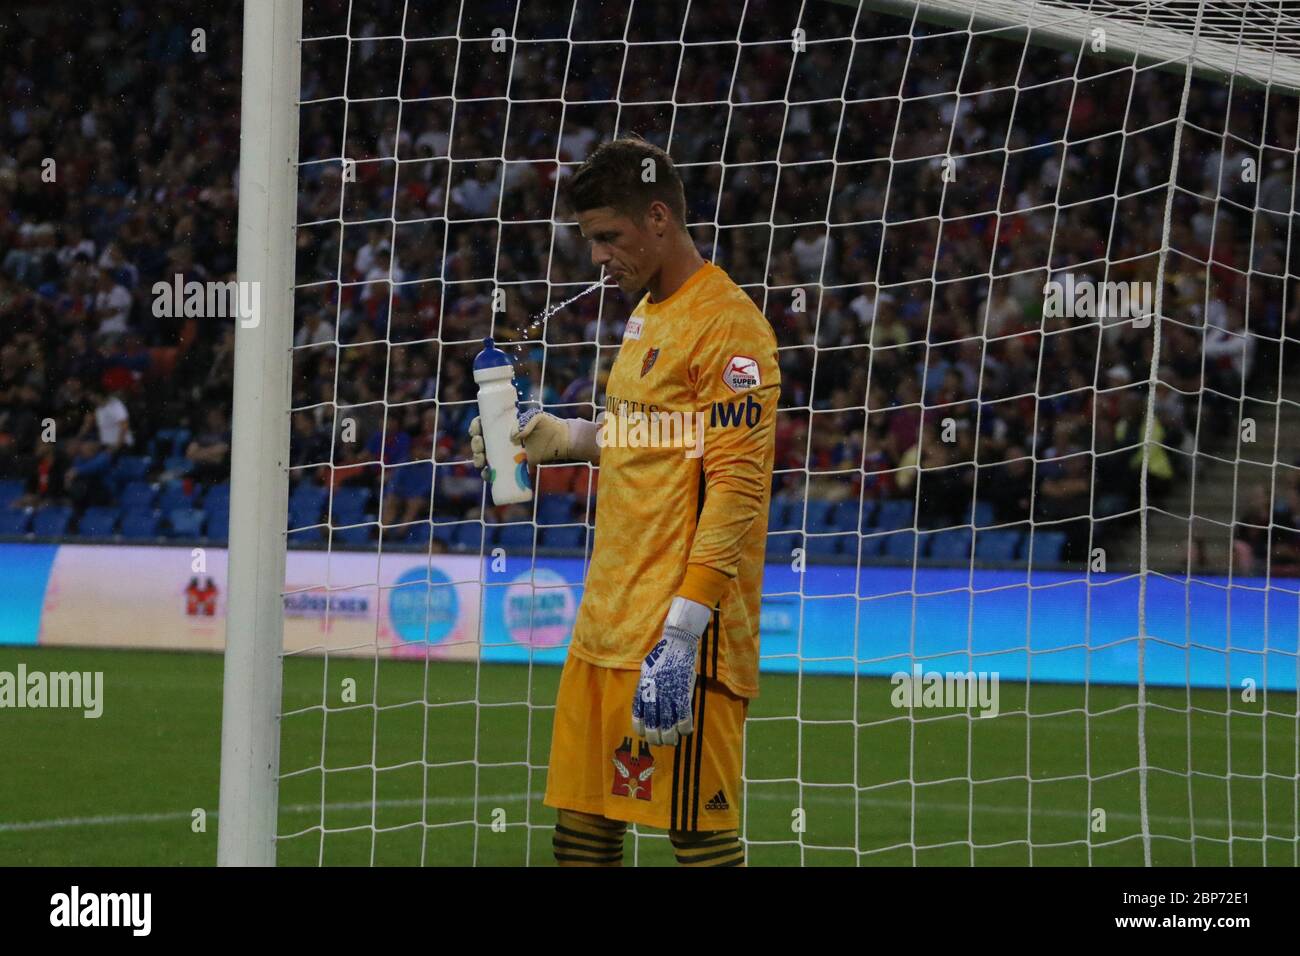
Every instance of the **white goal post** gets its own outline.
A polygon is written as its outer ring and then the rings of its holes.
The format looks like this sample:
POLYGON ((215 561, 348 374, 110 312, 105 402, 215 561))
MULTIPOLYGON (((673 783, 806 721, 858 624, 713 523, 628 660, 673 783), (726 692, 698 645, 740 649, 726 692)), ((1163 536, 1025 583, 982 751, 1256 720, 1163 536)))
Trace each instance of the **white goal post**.
POLYGON ((274 866, 281 692, 289 446, 288 412, 293 315, 294 237, 297 179, 302 0, 250 0, 244 4, 243 65, 240 126, 237 279, 260 286, 261 313, 256 324, 239 323, 236 331, 227 622, 222 718, 218 864, 228 866, 274 866))

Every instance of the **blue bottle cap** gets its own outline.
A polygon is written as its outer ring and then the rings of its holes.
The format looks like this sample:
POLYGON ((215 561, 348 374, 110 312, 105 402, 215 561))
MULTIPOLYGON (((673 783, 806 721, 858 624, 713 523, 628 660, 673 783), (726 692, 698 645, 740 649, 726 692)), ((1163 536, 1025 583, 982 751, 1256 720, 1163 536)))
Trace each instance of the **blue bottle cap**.
POLYGON ((473 364, 473 371, 511 365, 509 357, 502 351, 495 347, 494 339, 490 336, 484 339, 484 349, 476 357, 473 364))

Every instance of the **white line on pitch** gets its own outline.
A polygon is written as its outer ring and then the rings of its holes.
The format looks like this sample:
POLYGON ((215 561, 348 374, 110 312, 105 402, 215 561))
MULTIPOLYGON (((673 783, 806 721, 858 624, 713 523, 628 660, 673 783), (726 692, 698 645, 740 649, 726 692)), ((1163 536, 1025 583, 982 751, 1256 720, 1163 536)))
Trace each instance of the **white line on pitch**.
MULTIPOLYGON (((0 833, 8 833, 86 827, 175 822, 192 819, 192 811, 165 812, 76 817, 6 823, 0 823, 0 833)), ((365 810, 372 807, 395 808, 418 806, 423 802, 430 806, 448 806, 473 803, 472 796, 456 797, 407 798, 391 800, 336 802, 325 804, 325 811, 365 810)), ((859 805, 881 809, 911 809, 913 801, 862 796, 858 798, 859 805)), ((970 809, 967 803, 918 801, 917 806, 921 812, 936 811, 966 814, 970 809)), ((481 794, 477 800, 480 805, 498 803, 519 803, 542 794, 481 794)), ((847 795, 811 792, 805 795, 803 802, 846 804, 853 799, 847 795)), ((976 805, 979 813, 1007 815, 1024 815, 1028 812, 1024 806, 976 805)), ((279 807, 281 813, 319 815, 322 811, 321 804, 296 804, 279 807)), ((1065 818, 1078 817, 1079 811, 1045 808, 1034 811, 1034 816, 1065 818)), ((753 793, 746 798, 751 801, 792 803, 787 796, 768 793, 753 793)), ((1199 817, 1196 822, 1199 826, 1229 828, 1229 820, 1199 817)), ((1186 816, 1149 816, 1149 821, 1170 824, 1187 823, 1186 816)), ((1138 814, 1117 811, 1107 815, 1113 819, 1135 821, 1140 819, 1138 814)), ((1239 827, 1248 822, 1239 819, 1235 822, 1239 827)), ((214 810, 208 816, 218 817, 214 810)))

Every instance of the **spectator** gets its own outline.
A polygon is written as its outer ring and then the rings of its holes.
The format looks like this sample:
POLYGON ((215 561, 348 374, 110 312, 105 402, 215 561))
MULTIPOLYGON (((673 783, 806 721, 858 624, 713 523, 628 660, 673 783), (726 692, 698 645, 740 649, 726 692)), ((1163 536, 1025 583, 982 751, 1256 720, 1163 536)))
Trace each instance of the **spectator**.
POLYGON ((128 328, 128 321, 133 301, 129 292, 125 287, 118 283, 109 269, 101 267, 93 301, 93 313, 98 320, 97 333, 103 335, 126 332, 128 328))
POLYGON ((1002 462, 993 465, 980 478, 978 492, 980 499, 988 501, 993 505, 996 519, 999 523, 1016 524, 1029 521, 1031 517, 1031 505, 1034 480, 1032 462, 1023 447, 1011 444, 1005 449, 1002 462))
POLYGON ((130 418, 127 408, 117 393, 111 393, 93 389, 90 396, 94 409, 94 421, 99 443, 110 455, 115 455, 124 448, 132 446, 135 441, 130 426, 130 418))
MULTIPOLYGON (((303 412, 293 413, 292 420, 290 463, 291 467, 299 469, 328 462, 330 454, 329 434, 318 428, 310 415, 303 412)), ((303 472, 293 472, 293 480, 301 480, 303 472)))
MULTIPOLYGON (((1088 145, 1064 157, 1049 150, 1077 90, 1075 63, 996 39, 960 82, 977 91, 960 111, 944 106, 936 123, 893 122, 879 97, 898 94, 867 76, 845 110, 834 77, 844 54, 828 43, 793 77, 766 51, 731 70, 726 47, 699 46, 690 70, 636 78, 647 87, 616 89, 609 70, 573 66, 563 78, 586 105, 557 130, 534 124, 518 137, 503 127, 509 113, 479 111, 452 131, 430 100, 457 83, 454 60, 411 45, 397 92, 409 103, 399 134, 385 118, 392 99, 354 97, 346 132, 323 110, 303 110, 298 215, 298 234, 291 460, 295 479, 374 483, 386 472, 384 520, 418 520, 428 516, 425 461, 437 458, 435 515, 464 517, 480 507, 483 483, 468 465, 465 430, 475 411, 469 364, 483 333, 516 329, 591 285, 585 249, 554 189, 614 123, 623 104, 663 86, 690 102, 796 103, 785 128, 742 123, 717 153, 717 126, 706 109, 673 112, 671 149, 685 171, 696 242, 765 308, 777 334, 782 374, 775 489, 791 496, 920 498, 924 526, 967 521, 975 494, 1009 523, 1030 519, 1036 454, 1044 507, 1068 518, 1094 473, 1099 514, 1131 510, 1141 466, 1146 404, 1128 385, 1150 379, 1152 333, 1127 323, 1042 320, 1043 286, 1049 273, 1154 281, 1152 249, 1171 250, 1159 379, 1171 387, 1161 394, 1147 464, 1154 499, 1177 482, 1177 460, 1163 448, 1232 431, 1237 399, 1270 378, 1260 329, 1300 331, 1299 244, 1286 242, 1291 174, 1280 159, 1261 168, 1258 217, 1204 201, 1222 190, 1247 211, 1256 197, 1233 173, 1249 143, 1220 149, 1222 99, 1192 96, 1168 239, 1163 205, 1172 157, 1149 138, 1111 134, 1157 126, 1181 91, 1176 75, 1142 70, 1109 102, 1103 84, 1076 112, 1088 145), (386 405, 389 432, 371 427, 327 462, 343 408, 386 405), (1006 147, 1006 164, 958 160, 959 177, 946 183, 930 159, 950 151, 998 156, 1006 147), (359 162, 344 192, 339 155, 407 158, 395 179, 377 162, 359 162), (1018 108, 994 65, 1006 59, 1033 108, 1018 108), (959 422, 957 443, 938 442, 933 429, 946 416, 959 422), (493 318, 498 281, 507 311, 493 318)), ((233 383, 234 323, 152 317, 147 294, 157 280, 231 278, 234 268, 239 57, 237 8, 178 0, 157 20, 139 3, 97 17, 91 30, 21 0, 13 29, 0 34, 0 321, 0 463, 41 496, 97 496, 101 462, 164 428, 196 428, 185 454, 205 481, 222 481, 229 463, 227 401, 233 383), (182 22, 209 23, 209 51, 193 57, 182 22), (59 156, 59 189, 40 182, 39 157, 59 156), (61 441, 44 448, 39 422, 53 416, 61 441)), ((633 303, 608 290, 581 297, 552 314, 518 364, 525 399, 583 417, 604 406, 610 361, 633 303)), ((887 15, 818 4, 825 36, 861 36, 884 66, 908 77, 902 96, 952 97, 960 77, 941 37, 919 45, 887 15)), ((545 44, 522 44, 510 70, 516 102, 553 100, 556 63, 545 44)), ((591 496, 597 470, 545 467, 537 486, 591 496)), ((375 0, 355 25, 354 36, 382 36, 382 13, 399 13, 399 0, 375 0)), ((328 71, 306 71, 303 100, 336 96, 328 71)), ((725 32, 728 8, 693 10, 693 30, 725 32)), ((365 87, 384 57, 354 58, 354 86, 365 87)), ((1265 93, 1244 91, 1240 115, 1265 115, 1265 93)), ((492 93, 488 77, 462 100, 471 113, 492 93)), ((667 144, 669 129, 646 115, 643 132, 667 144)), ((563 36, 562 14, 535 28, 563 36)))
POLYGON ((333 325, 327 321, 320 310, 312 310, 305 315, 302 325, 295 336, 294 343, 296 347, 319 345, 335 341, 335 331, 333 325))
POLYGON ((204 429, 196 434, 186 449, 186 457, 193 466, 192 475, 196 481, 206 484, 216 484, 229 478, 230 462, 231 434, 224 411, 218 407, 210 407, 206 412, 204 429))
POLYGON ((1076 561, 1086 559, 1091 523, 1089 519, 1091 486, 1088 455, 1081 453, 1070 453, 1061 461, 1061 470, 1054 476, 1045 478, 1040 484, 1035 521, 1039 523, 1050 523, 1052 530, 1064 531, 1067 536, 1064 558, 1076 561))
POLYGON ((1247 577, 1255 575, 1259 569, 1263 567, 1269 556, 1269 530, 1272 523, 1272 515, 1269 507, 1267 490, 1262 486, 1255 486, 1251 490, 1246 508, 1240 519, 1233 525, 1233 566, 1235 573, 1247 577))
POLYGON ((106 505, 111 502, 112 494, 108 479, 113 460, 112 453, 97 441, 91 439, 78 442, 72 462, 63 476, 62 484, 70 500, 79 508, 106 505))
POLYGON ((495 216, 500 199, 501 183, 496 171, 496 165, 484 162, 477 165, 473 177, 464 180, 451 189, 451 200, 462 218, 483 218, 495 216))

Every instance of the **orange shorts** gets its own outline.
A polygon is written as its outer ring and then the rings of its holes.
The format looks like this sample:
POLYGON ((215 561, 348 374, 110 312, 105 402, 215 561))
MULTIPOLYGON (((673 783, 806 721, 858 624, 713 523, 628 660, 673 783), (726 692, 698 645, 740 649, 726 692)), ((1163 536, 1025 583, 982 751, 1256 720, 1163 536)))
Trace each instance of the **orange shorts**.
POLYGON ((749 703, 715 679, 698 675, 693 700, 694 732, 674 746, 652 746, 632 733, 631 707, 640 671, 615 669, 592 664, 568 654, 558 690, 545 799, 546 805, 664 829, 706 831, 738 828, 743 752, 743 727, 749 703))

